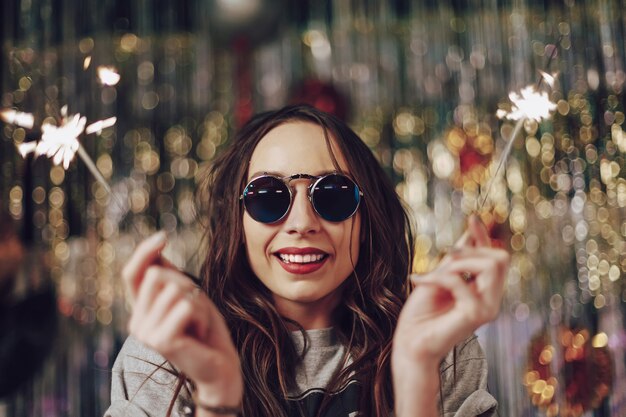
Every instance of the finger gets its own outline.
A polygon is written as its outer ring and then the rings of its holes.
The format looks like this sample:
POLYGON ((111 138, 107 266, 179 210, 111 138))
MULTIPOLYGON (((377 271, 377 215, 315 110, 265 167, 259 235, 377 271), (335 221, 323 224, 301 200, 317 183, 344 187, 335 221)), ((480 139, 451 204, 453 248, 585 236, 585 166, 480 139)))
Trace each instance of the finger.
POLYGON ((451 252, 453 252, 461 248, 472 244, 471 243, 472 236, 469 230, 466 230, 453 246, 451 252))
POLYGON ((438 274, 431 274, 423 276, 416 281, 416 286, 414 292, 415 296, 412 294, 413 301, 407 302, 403 310, 407 310, 410 315, 412 311, 416 311, 423 308, 421 304, 429 299, 419 301, 425 293, 430 298, 437 292, 444 292, 448 294, 450 298, 457 300, 469 300, 477 297, 459 275, 452 273, 440 273, 438 274))
POLYGON ((477 247, 475 248, 467 248, 452 255, 450 261, 440 269, 448 270, 463 271, 477 273, 492 268, 496 268, 502 274, 508 267, 510 256, 505 250, 488 247, 477 247))
POLYGON ((471 235, 474 242, 474 246, 491 246, 491 241, 486 227, 480 218, 477 215, 473 214, 469 217, 468 224, 468 229, 471 235))
MULTIPOLYGON (((153 302, 147 305, 147 309, 141 316, 138 312, 143 311, 139 306, 142 300, 138 299, 137 304, 135 317, 139 317, 138 322, 133 322, 132 324, 135 328, 148 329, 148 331, 158 326, 164 319, 172 308, 184 295, 180 288, 177 284, 169 282, 163 285, 162 290, 157 293, 153 302)), ((131 327, 132 332, 133 327, 131 327)))
POLYGON ((504 283, 508 266, 508 254, 503 251, 497 251, 491 250, 487 255, 461 259, 450 265, 447 271, 461 276, 468 273, 475 278, 471 284, 484 300, 487 303, 493 307, 500 304, 500 300, 504 290, 504 283))
POLYGON ((144 277, 136 297, 135 308, 142 315, 146 315, 151 309, 158 295, 166 285, 170 283, 180 287, 182 292, 189 292, 193 289, 194 285, 186 276, 179 272, 165 267, 153 265, 149 265, 144 273, 144 277))
POLYGON ((185 297, 177 302, 163 322, 163 326, 168 329, 171 328, 173 333, 177 335, 185 335, 193 337, 202 342, 206 342, 206 336, 211 331, 210 326, 210 318, 207 313, 207 309, 202 307, 201 303, 191 299, 191 297, 185 297))
POLYGON ((481 292, 477 290, 475 285, 469 285, 458 275, 452 274, 441 277, 436 283, 431 284, 448 291, 454 300, 454 305, 449 311, 450 318, 448 322, 450 326, 455 326, 459 332, 473 331, 481 325, 494 319, 500 310, 502 289, 496 289, 492 292, 481 292))
POLYGON ((445 269, 448 272, 454 273, 462 276, 468 274, 484 282, 487 279, 499 282, 504 280, 508 266, 508 258, 497 253, 488 253, 486 254, 475 254, 470 257, 458 259, 448 264, 445 269))
POLYGON ((145 270, 151 265, 157 263, 160 257, 160 252, 166 244, 166 236, 165 232, 161 231, 140 243, 127 263, 122 271, 122 275, 132 301, 136 298, 145 270))
POLYGON ((411 284, 411 287, 414 288, 419 282, 423 276, 424 275, 420 274, 413 273, 409 275, 409 280, 411 284))
POLYGON ((433 286, 451 293, 454 295, 471 295, 471 292, 467 289, 467 285, 458 285, 460 284, 465 284, 461 277, 457 274, 453 272, 446 272, 448 273, 430 274, 426 276, 422 276, 419 280, 416 281, 416 286, 433 286))

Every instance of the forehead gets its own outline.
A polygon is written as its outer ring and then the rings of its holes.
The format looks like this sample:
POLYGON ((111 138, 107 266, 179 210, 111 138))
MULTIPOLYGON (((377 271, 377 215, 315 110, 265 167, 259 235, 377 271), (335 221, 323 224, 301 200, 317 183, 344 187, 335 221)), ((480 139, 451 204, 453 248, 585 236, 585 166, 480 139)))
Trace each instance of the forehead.
MULTIPOLYGON (((298 173, 304 173, 314 175, 337 170, 334 165, 325 140, 323 128, 317 124, 301 121, 295 121, 279 125, 267 133, 259 142, 252 155, 248 171, 249 178, 264 172, 278 173, 286 176, 298 173)), ((332 151, 342 172, 350 173, 344 157, 340 151, 332 134, 328 132, 331 143, 332 151)))

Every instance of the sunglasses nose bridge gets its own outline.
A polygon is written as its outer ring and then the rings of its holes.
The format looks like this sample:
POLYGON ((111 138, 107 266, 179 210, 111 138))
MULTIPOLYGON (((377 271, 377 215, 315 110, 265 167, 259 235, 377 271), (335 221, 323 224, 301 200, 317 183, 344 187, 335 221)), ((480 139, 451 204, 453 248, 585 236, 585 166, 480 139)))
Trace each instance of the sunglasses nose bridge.
POLYGON ((285 216, 285 225, 288 230, 299 233, 309 233, 319 229, 320 225, 320 219, 316 210, 314 209, 310 195, 301 188, 299 193, 298 190, 292 194, 290 207, 285 216))

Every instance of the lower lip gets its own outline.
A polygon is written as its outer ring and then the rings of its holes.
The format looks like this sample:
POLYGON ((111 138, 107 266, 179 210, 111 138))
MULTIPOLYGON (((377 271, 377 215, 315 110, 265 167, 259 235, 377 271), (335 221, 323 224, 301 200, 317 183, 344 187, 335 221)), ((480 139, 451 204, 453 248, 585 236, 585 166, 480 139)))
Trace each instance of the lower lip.
POLYGON ((279 263, 287 272, 295 274, 308 274, 316 271, 320 269, 324 265, 328 258, 327 255, 321 262, 301 264, 299 263, 287 263, 278 257, 277 258, 279 263))

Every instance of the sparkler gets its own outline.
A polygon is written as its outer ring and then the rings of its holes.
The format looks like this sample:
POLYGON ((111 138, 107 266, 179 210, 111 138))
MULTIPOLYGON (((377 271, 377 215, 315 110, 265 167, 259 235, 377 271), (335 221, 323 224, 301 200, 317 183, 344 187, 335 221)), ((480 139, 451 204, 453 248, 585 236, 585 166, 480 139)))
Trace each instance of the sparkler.
MULTIPOLYGON (((97 180, 106 190, 109 194, 113 196, 110 186, 78 139, 81 134, 100 134, 104 128, 113 126, 116 122, 115 117, 97 121, 86 127, 86 118, 78 113, 71 116, 67 116, 67 105, 61 109, 62 119, 59 127, 47 122, 42 124, 41 129, 42 133, 39 141, 22 143, 17 145, 19 153, 24 157, 33 152, 37 156, 45 155, 50 158, 55 165, 62 165, 66 171, 77 153, 97 180)), ((4 110, 0 113, 5 122, 22 126, 27 125, 32 128, 34 118, 32 114, 18 112, 14 110, 4 110)))
MULTIPOLYGON (((45 121, 40 127, 41 135, 39 140, 15 144, 22 157, 33 154, 37 157, 44 155, 50 159, 54 165, 61 165, 67 170, 77 154, 97 181, 122 211, 126 210, 124 205, 113 191, 110 185, 87 152, 79 140, 80 136, 93 134, 100 135, 104 129, 114 126, 117 121, 116 116, 100 120, 87 124, 87 118, 79 113, 68 115, 68 106, 63 106, 59 112, 59 125, 45 121)), ((6 123, 32 130, 35 125, 35 118, 32 113, 20 112, 14 109, 0 109, 0 119, 6 123)), ((120 76, 114 67, 100 66, 97 70, 99 82, 107 87, 119 83, 120 76)), ((91 63, 91 57, 86 57, 82 68, 87 69, 91 63)), ((137 225, 133 223, 134 228, 139 232, 137 225)))
POLYGON ((511 152, 514 141, 520 132, 526 120, 534 120, 539 123, 551 117, 551 113, 557 108, 556 104, 550 100, 547 92, 538 90, 542 80, 551 87, 554 85, 555 77, 540 70, 541 77, 537 85, 529 85, 522 89, 519 94, 515 92, 510 92, 509 97, 512 103, 511 110, 508 112, 502 109, 497 111, 496 116, 501 119, 515 120, 516 122, 507 144, 501 156, 495 172, 492 177, 481 203, 478 206, 478 210, 482 209, 487 200, 490 191, 501 168, 511 152))

